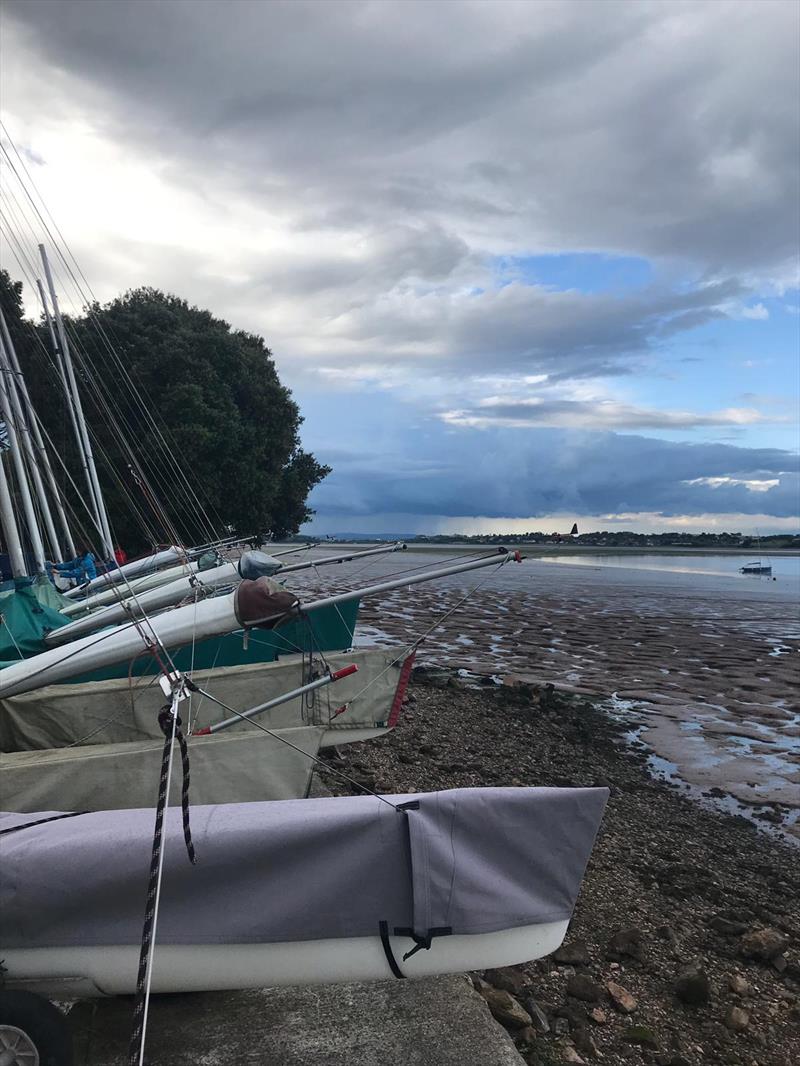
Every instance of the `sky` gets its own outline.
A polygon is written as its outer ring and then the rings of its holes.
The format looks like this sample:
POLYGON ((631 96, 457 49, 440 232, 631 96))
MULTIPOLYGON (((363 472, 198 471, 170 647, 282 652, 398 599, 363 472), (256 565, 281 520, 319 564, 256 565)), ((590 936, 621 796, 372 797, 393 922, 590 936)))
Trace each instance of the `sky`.
MULTIPOLYGON (((100 300, 139 285, 157 285, 265 338, 305 417, 302 443, 334 470, 311 495, 316 514, 308 532, 487 532, 580 529, 795 531, 799 530, 800 250, 800 7, 791 0, 587 3, 558 0, 328 0, 324 2, 2 0, 0 41, 2 118, 100 300)), ((3 246, 4 265, 18 276, 12 254, 3 246)))

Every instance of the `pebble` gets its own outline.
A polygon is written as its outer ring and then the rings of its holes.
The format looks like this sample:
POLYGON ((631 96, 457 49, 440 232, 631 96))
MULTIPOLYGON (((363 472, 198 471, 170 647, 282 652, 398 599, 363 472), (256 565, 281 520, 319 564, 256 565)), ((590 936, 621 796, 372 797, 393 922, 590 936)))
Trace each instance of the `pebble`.
POLYGON ((569 944, 563 944, 552 954, 553 961, 560 965, 588 965, 591 961, 587 944, 584 940, 576 940, 569 944))
POLYGON ((550 1032, 550 1025, 546 1014, 533 998, 529 997, 524 1000, 523 1005, 530 1015, 532 1019, 532 1028, 539 1033, 546 1034, 550 1032))
POLYGON ((607 1023, 608 1018, 606 1013, 601 1007, 595 1007, 590 1010, 589 1015, 592 1021, 599 1025, 603 1025, 607 1023))
POLYGON ((609 941, 607 951, 608 957, 629 957, 639 961, 643 961, 644 955, 643 935, 641 930, 635 926, 615 932, 609 941))
POLYGON ((567 994, 575 998, 585 1002, 595 1003, 600 1001, 603 994, 603 990, 601 985, 590 977, 580 974, 573 974, 568 980, 566 988, 567 994))
POLYGON ((658 1041, 653 1031, 648 1026, 642 1025, 636 1025, 630 1027, 623 1032, 623 1039, 627 1042, 632 1044, 654 1048, 658 1048, 658 1041))
POLYGON ((561 1061, 564 1063, 574 1064, 574 1066, 585 1066, 585 1061, 572 1046, 566 1046, 561 1052, 561 1061))
POLYGON ((724 1023, 727 1028, 733 1031, 738 1032, 744 1031, 748 1027, 750 1019, 748 1013, 743 1009, 734 1005, 728 1009, 725 1016, 724 1023))
POLYGON ((729 987, 731 991, 740 996, 748 996, 751 992, 751 986, 745 979, 745 978, 738 974, 733 974, 729 980, 729 987))
POLYGON ((591 1035, 588 1030, 584 1028, 579 1028, 573 1034, 573 1038, 575 1045, 581 1053, 591 1058, 598 1057, 599 1054, 598 1049, 591 1035))
POLYGON ((508 1028, 524 1028, 532 1025, 532 1018, 517 1000, 507 991, 489 985, 479 990, 495 1019, 508 1028))
POLYGON ((769 961, 775 956, 779 955, 787 945, 786 937, 773 927, 753 931, 742 936, 739 948, 740 954, 747 958, 752 958, 764 961, 769 961))
POLYGON ((699 967, 693 966, 687 968, 679 975, 674 984, 674 991, 679 1000, 688 1005, 695 1006, 701 1006, 708 1003, 710 996, 710 982, 707 974, 699 967))
POLYGON ((606 985, 607 990, 615 1008, 622 1013, 629 1014, 636 1010, 637 1006, 637 1001, 625 988, 614 982, 609 981, 606 985))
POLYGON ((483 976, 487 982, 497 988, 513 994, 519 992, 528 982, 527 976, 519 969, 510 966, 486 970, 483 976))

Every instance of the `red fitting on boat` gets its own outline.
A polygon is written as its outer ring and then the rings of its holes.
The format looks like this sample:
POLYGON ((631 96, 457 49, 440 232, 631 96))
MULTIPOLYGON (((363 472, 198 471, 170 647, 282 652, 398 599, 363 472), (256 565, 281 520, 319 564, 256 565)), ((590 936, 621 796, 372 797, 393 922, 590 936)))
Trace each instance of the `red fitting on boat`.
POLYGON ((331 674, 331 680, 335 682, 358 671, 358 668, 357 664, 352 664, 334 673, 331 674))
POLYGON ((516 550, 513 557, 514 561, 518 562, 522 562, 522 557, 520 551, 516 550))
POLYGON ((211 735, 211 727, 206 727, 199 729, 192 732, 191 736, 198 736, 211 735))

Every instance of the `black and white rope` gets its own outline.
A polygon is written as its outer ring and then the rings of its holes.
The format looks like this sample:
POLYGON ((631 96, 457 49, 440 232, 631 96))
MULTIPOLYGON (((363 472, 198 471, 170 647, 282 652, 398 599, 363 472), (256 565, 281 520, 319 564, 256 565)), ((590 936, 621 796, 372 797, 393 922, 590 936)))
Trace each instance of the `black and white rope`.
POLYGON ((176 739, 180 747, 183 773, 182 797, 183 833, 189 859, 193 865, 196 861, 189 823, 189 769, 188 750, 177 709, 179 696, 176 692, 170 706, 164 708, 159 715, 159 723, 165 736, 155 820, 149 879, 142 934, 133 1022, 128 1058, 128 1066, 143 1066, 152 975, 153 953, 157 929, 165 849, 163 837, 164 817, 168 806, 171 781, 174 744, 176 739))

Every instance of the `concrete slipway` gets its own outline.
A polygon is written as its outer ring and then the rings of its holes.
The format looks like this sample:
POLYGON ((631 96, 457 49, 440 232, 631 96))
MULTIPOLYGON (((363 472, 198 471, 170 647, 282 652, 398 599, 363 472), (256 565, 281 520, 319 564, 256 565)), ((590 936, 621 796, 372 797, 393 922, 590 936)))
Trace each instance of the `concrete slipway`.
MULTIPOLYGON (((332 986, 276 988, 229 993, 202 993, 153 997, 151 1004, 146 1057, 147 1066, 400 1066, 524 1066, 509 1036, 492 1018, 484 1002, 464 975, 441 978, 332 986)), ((80 1002, 69 1013, 76 1039, 76 1066, 126 1066, 133 997, 80 1002)))

